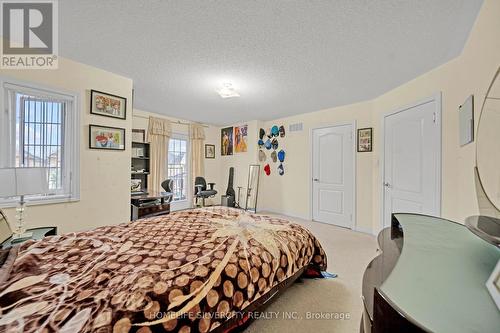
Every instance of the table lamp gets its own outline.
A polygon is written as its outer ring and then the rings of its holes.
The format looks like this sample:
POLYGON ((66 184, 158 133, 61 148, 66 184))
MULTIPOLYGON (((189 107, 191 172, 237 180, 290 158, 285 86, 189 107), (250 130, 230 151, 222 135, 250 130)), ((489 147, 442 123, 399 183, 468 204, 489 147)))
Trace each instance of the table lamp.
POLYGON ((31 235, 25 233, 26 229, 24 223, 24 216, 26 207, 25 196, 30 195, 39 195, 48 193, 48 168, 41 168, 21 167, 19 168, 6 168, 0 169, 0 198, 4 198, 19 197, 18 205, 16 208, 17 216, 16 214, 17 223, 14 229, 13 239, 31 237, 31 235))

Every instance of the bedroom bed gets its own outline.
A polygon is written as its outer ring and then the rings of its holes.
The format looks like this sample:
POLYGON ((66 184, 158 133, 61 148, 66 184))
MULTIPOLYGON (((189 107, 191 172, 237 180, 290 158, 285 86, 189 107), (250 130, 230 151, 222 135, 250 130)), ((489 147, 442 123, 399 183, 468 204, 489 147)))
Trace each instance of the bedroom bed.
POLYGON ((228 332, 245 327, 252 318, 252 312, 261 310, 268 300, 301 276, 320 277, 327 264, 326 255, 318 241, 307 229, 284 219, 223 207, 210 207, 177 212, 166 215, 118 225, 101 227, 90 231, 49 237, 37 242, 28 242, 5 253, 6 259, 0 271, 0 331, 5 332, 200 332, 228 332))

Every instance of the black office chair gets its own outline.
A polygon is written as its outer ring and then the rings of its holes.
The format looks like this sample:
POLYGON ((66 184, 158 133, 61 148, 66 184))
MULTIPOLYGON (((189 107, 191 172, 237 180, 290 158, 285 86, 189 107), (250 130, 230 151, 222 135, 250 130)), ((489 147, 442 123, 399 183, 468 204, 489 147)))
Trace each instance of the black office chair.
POLYGON ((217 192, 214 188, 215 183, 208 183, 209 187, 207 190, 207 183, 204 177, 196 177, 195 180, 195 192, 194 190, 195 203, 198 207, 198 201, 201 197, 202 201, 202 207, 206 206, 205 205, 205 199, 210 197, 214 197, 217 193, 217 192))
POLYGON ((167 179, 161 183, 161 187, 164 189, 167 194, 169 194, 167 199, 166 197, 165 201, 166 203, 170 203, 172 201, 173 195, 172 187, 173 185, 173 180, 171 179, 167 179))

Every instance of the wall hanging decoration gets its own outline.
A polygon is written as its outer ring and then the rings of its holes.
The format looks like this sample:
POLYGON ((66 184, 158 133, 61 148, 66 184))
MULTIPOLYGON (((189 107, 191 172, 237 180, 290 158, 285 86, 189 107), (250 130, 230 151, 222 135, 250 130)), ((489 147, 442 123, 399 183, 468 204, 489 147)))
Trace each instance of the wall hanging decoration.
POLYGON ((361 128, 363 129, 358 129, 357 144, 357 152, 372 152, 373 128, 361 128))
POLYGON ((279 136, 279 127, 275 125, 271 128, 271 136, 275 137, 279 136))
POLYGON ((277 154, 275 150, 271 153, 271 158, 274 163, 278 162, 277 161, 277 154))
POLYGON ((272 148, 274 150, 276 150, 278 148, 279 144, 277 139, 275 138, 273 138, 271 142, 272 148))
POLYGON ((259 138, 258 143, 259 148, 262 148, 264 146, 264 142, 261 138, 260 140, 259 138))
POLYGON ((121 128, 102 126, 94 125, 90 124, 89 127, 89 148, 94 149, 121 150, 125 150, 125 129, 121 128))
POLYGON ((268 150, 270 150, 272 146, 270 138, 269 140, 268 138, 264 144, 265 148, 268 150))
POLYGON ((221 154, 222 156, 233 155, 233 127, 229 127, 221 129, 221 154))
POLYGON ((260 162, 264 162, 266 159, 267 158, 265 153, 264 151, 260 149, 259 152, 259 160, 260 162))
POLYGON ((271 173, 271 169, 269 164, 266 164, 264 167, 264 171, 268 177, 271 173))
POLYGON ((247 152, 247 145, 248 129, 248 125, 245 125, 241 126, 235 126, 234 129, 234 145, 235 151, 236 153, 247 152))
POLYGON ((262 140, 264 138, 265 134, 265 130, 262 128, 260 128, 259 133, 259 139, 262 140))
POLYGON ((285 152, 284 150, 280 150, 278 153, 278 158, 280 162, 284 162, 285 158, 285 152))
POLYGON ((282 148, 278 153, 278 159, 280 162, 279 166, 278 167, 278 173, 280 176, 284 175, 284 167, 283 163, 285 160, 285 152, 282 148))
POLYGON ((210 159, 214 159, 215 157, 215 145, 209 144, 205 144, 205 158, 210 159))
POLYGON ((474 99, 472 94, 467 99, 459 108, 459 122, 460 120, 459 132, 460 146, 464 146, 474 141, 474 99))
POLYGON ((90 104, 91 106, 90 113, 104 116, 122 119, 126 119, 126 98, 102 92, 94 90, 91 90, 91 99, 90 104))
POLYGON ((280 163, 278 167, 278 174, 281 176, 285 175, 284 174, 284 167, 282 163, 280 163))
POLYGON ((285 137, 285 128, 282 124, 279 128, 279 133, 281 138, 285 137))

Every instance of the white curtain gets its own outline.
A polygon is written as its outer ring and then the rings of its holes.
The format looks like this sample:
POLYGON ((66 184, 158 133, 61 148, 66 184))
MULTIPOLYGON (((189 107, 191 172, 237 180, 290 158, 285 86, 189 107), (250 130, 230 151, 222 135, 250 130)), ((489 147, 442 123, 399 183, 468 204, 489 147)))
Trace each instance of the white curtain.
POLYGON ((194 189, 194 183, 195 177, 204 176, 204 143, 205 135, 204 130, 202 125, 196 124, 191 124, 190 127, 191 166, 191 181, 194 189))
POLYGON ((151 117, 149 117, 148 136, 148 140, 150 143, 150 172, 148 185, 148 189, 152 192, 160 192, 164 190, 160 187, 162 182, 167 179, 167 168, 168 154, 169 140, 171 136, 171 124, 169 120, 151 117))

